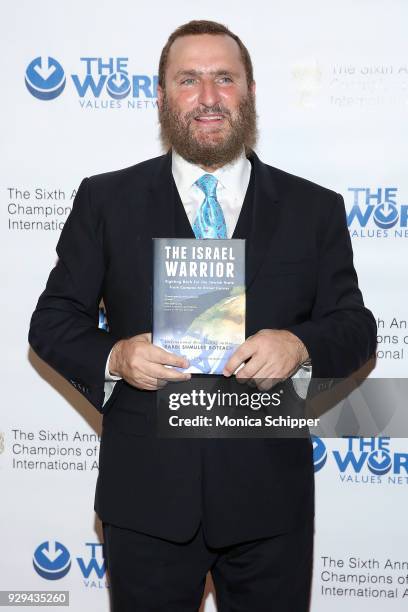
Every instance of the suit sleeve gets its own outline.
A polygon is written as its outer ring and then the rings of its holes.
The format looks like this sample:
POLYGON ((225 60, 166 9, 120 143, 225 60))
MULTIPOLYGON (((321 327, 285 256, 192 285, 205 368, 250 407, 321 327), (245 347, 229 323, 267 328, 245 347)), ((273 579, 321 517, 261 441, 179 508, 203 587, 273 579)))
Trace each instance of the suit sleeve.
POLYGON ((317 290, 310 320, 286 328, 299 337, 307 348, 313 367, 313 378, 340 378, 347 377, 367 362, 374 354, 376 346, 376 323, 372 314, 364 305, 362 295, 359 289, 357 276, 353 263, 353 255, 351 241, 347 226, 344 201, 341 195, 337 194, 333 206, 327 206, 328 212, 320 229, 320 241, 317 290))
POLYGON ((105 366, 110 352, 117 339, 111 334, 98 328, 99 310, 105 271, 101 220, 97 221, 91 207, 90 180, 84 178, 75 197, 72 210, 63 229, 57 245, 58 262, 50 274, 44 291, 39 298, 37 306, 32 316, 29 334, 30 345, 39 356, 65 378, 79 391, 101 412, 104 400, 105 366))

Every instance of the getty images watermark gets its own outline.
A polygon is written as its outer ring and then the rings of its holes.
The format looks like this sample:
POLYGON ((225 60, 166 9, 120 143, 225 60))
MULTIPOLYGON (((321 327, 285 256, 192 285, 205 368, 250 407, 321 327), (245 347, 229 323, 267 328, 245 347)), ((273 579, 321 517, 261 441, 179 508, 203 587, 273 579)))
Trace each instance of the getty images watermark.
POLYGON ((221 391, 209 392, 202 389, 193 389, 189 392, 170 392, 168 406, 170 411, 179 411, 184 408, 197 408, 207 412, 215 410, 223 414, 218 413, 213 416, 198 414, 186 417, 179 414, 170 414, 168 421, 170 427, 193 428, 201 427, 210 428, 257 428, 270 427, 280 429, 297 429, 301 430, 307 427, 317 427, 320 419, 299 418, 281 415, 275 416, 259 412, 262 408, 279 407, 282 401, 283 389, 274 393, 264 392, 242 393, 221 391), (238 411, 246 408, 256 413, 256 415, 250 413, 240 415, 238 411), (225 409, 234 412, 226 414, 225 409))
POLYGON ((268 390, 262 390, 222 377, 201 376, 182 383, 167 385, 158 392, 158 436, 163 437, 290 437, 295 432, 294 437, 309 437, 309 427, 317 427, 319 419, 305 416, 303 411, 304 401, 295 391, 291 381, 280 382, 268 390))
POLYGON ((312 434, 321 437, 370 436, 408 437, 408 412, 405 407, 408 394, 408 379, 312 379, 303 389, 292 378, 285 381, 261 381, 259 386, 253 381, 238 381, 218 376, 198 376, 181 383, 169 383, 158 391, 156 433, 159 437, 184 438, 232 437, 249 438, 309 438, 312 434))

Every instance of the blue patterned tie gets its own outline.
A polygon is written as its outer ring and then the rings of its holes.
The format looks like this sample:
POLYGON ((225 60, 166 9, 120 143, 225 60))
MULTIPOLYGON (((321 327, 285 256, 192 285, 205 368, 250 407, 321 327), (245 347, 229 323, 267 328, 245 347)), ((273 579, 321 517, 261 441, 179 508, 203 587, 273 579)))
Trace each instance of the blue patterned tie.
POLYGON ((201 239, 227 238, 227 233, 225 220, 223 212, 216 195, 216 189, 218 181, 216 177, 210 174, 205 174, 194 183, 205 193, 205 199, 201 205, 196 218, 193 224, 193 230, 196 238, 201 239))

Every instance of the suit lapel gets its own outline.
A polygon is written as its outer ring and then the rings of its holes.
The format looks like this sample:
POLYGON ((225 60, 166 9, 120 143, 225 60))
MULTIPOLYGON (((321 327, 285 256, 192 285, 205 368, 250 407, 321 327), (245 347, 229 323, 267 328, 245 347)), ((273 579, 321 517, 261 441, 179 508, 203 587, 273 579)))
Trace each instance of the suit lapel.
POLYGON ((173 189, 171 187, 173 182, 171 170, 171 151, 158 160, 157 168, 151 179, 150 190, 150 205, 147 212, 148 216, 148 223, 151 236, 159 238, 171 237, 175 237, 175 205, 173 189))
POLYGON ((183 238, 188 238, 195 239, 195 235, 192 228, 190 221, 188 217, 184 206, 182 202, 174 180, 172 178, 172 184, 174 196, 175 206, 175 226, 176 232, 178 237, 183 238))
POLYGON ((248 288, 253 282, 270 246, 277 227, 280 213, 280 209, 278 205, 278 197, 269 167, 262 163, 253 151, 249 158, 252 164, 253 182, 252 216, 249 235, 241 236, 247 238, 247 245, 246 268, 246 287, 248 288))
POLYGON ((194 233, 177 190, 172 173, 171 164, 171 150, 161 158, 160 157, 157 169, 152 178, 150 189, 151 205, 149 208, 149 223, 152 237, 165 237, 195 238, 194 233))

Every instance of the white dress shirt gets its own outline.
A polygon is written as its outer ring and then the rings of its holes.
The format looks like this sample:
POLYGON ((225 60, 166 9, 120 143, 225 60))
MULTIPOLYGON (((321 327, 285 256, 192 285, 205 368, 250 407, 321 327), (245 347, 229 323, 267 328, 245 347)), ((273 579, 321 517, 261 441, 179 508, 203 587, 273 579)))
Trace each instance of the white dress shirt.
MULTIPOLYGON (((251 162, 246 158, 244 148, 241 155, 235 160, 223 166, 212 173, 217 179, 216 193, 218 201, 223 211, 227 229, 227 237, 231 238, 235 229, 249 183, 251 171, 251 162)), ((204 200, 204 192, 194 183, 202 176, 208 173, 198 166, 189 162, 172 149, 172 174, 180 197, 191 225, 193 225, 199 209, 204 200)), ((108 365, 110 357, 110 353, 106 362, 105 375, 105 403, 111 394, 115 383, 121 377, 114 376, 109 373, 108 365)), ((299 369, 296 375, 304 377, 306 372, 299 369)), ((309 371, 305 377, 310 378, 309 371)))
MULTIPOLYGON (((250 179, 251 165, 243 150, 241 156, 232 162, 220 168, 211 174, 217 178, 218 182, 216 188, 217 199, 222 209, 226 223, 227 231, 227 237, 231 238, 238 220, 250 179)), ((172 155, 172 173, 177 189, 191 225, 194 223, 200 207, 204 200, 204 193, 195 183, 200 177, 207 173, 202 168, 187 161, 173 150, 172 155)))

